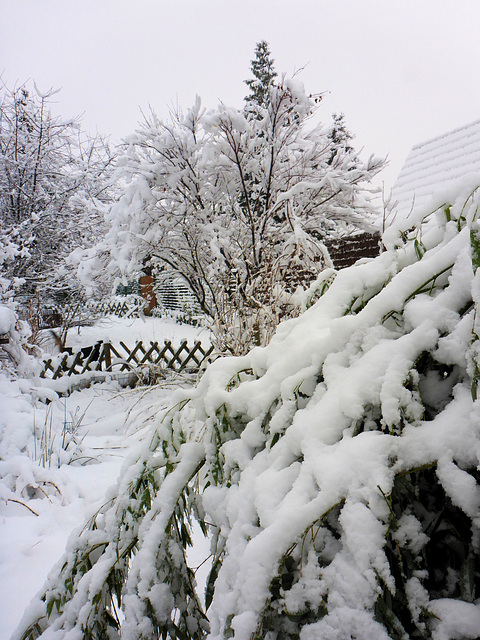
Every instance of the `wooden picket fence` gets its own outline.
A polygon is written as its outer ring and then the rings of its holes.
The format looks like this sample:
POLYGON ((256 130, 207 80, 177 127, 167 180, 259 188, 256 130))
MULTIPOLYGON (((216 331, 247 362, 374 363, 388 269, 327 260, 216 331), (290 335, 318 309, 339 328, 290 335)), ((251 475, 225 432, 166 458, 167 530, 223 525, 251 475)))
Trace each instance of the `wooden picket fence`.
POLYGON ((40 376, 46 378, 57 379, 62 376, 69 376, 96 371, 113 372, 117 373, 133 371, 145 365, 152 365, 178 372, 197 372, 203 364, 213 361, 214 346, 204 348, 199 340, 194 343, 193 347, 189 347, 186 340, 182 341, 178 347, 174 347, 170 340, 165 340, 163 346, 156 342, 145 345, 142 341, 138 341, 133 348, 129 348, 122 340, 117 347, 108 342, 100 342, 93 346, 84 348, 76 352, 64 352, 55 357, 43 361, 43 370, 40 376))

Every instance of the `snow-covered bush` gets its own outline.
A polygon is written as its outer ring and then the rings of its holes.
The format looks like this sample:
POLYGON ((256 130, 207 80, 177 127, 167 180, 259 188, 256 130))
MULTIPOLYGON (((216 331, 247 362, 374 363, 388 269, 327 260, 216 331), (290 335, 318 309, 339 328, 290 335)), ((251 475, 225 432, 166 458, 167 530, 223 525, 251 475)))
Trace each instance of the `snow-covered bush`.
POLYGON ((195 390, 179 392, 176 406, 159 416, 150 444, 130 458, 116 488, 85 528, 72 537, 66 554, 25 616, 15 638, 121 638, 125 640, 157 638, 235 640, 333 639, 382 640, 389 638, 477 638, 480 627, 479 489, 480 429, 479 378, 480 226, 477 217, 480 200, 479 177, 452 194, 441 196, 423 228, 420 219, 387 230, 384 254, 338 273, 319 301, 299 317, 280 325, 270 344, 241 357, 220 359, 210 366, 195 390), (192 519, 212 538, 211 571, 202 605, 186 551, 192 540, 192 519))
POLYGON ((17 304, 14 299, 17 292, 24 280, 16 276, 12 266, 17 258, 25 252, 21 247, 16 234, 9 228, 5 228, 0 216, 0 335, 2 339, 8 341, 0 343, 0 375, 2 369, 11 372, 19 370, 25 373, 31 363, 24 349, 30 334, 29 328, 25 322, 19 321, 17 313, 17 304))
POLYGON ((0 345, 1 352, 0 357, 0 376, 2 371, 10 375, 21 375, 26 376, 39 372, 39 366, 34 357, 29 355, 28 350, 31 332, 27 322, 19 320, 16 311, 16 305, 11 300, 4 303, 1 302, 2 298, 0 289, 0 333, 3 339, 8 341, 0 345))

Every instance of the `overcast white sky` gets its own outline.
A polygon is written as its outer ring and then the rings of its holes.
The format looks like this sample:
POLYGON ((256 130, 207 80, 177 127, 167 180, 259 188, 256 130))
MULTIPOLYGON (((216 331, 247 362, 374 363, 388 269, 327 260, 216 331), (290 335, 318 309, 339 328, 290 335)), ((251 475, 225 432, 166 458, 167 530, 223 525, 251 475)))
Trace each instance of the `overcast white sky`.
POLYGON ((114 140, 132 132, 141 117, 140 110, 151 104, 159 114, 166 114, 170 105, 189 106, 199 93, 205 106, 213 106, 219 100, 240 107, 248 89, 242 81, 250 76, 249 66, 256 41, 267 39, 278 71, 290 73, 305 65, 301 78, 309 92, 328 91, 321 108, 321 117, 328 121, 333 111, 344 111, 348 128, 356 135, 356 147, 378 155, 389 155, 390 166, 384 173, 385 186, 390 188, 412 145, 480 118, 480 0, 213 0, 0 0, 0 72, 9 87, 33 78, 42 90, 62 87, 56 109, 65 117, 82 114, 85 128, 111 134, 114 140))

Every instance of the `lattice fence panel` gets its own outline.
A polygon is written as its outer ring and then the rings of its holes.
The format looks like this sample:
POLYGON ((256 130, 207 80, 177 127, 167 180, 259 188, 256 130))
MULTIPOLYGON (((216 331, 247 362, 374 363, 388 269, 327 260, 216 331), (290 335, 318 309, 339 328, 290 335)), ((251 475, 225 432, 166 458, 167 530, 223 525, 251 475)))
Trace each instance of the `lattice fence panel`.
POLYGON ((105 315, 114 315, 118 317, 124 317, 128 318, 133 317, 139 317, 142 313, 146 301, 138 299, 139 300, 100 302, 93 302, 87 303, 87 308, 89 307, 97 313, 105 315))
POLYGON ((73 352, 64 352, 55 357, 43 361, 43 370, 40 377, 56 379, 62 376, 68 376, 85 373, 89 371, 98 371, 121 372, 134 370, 145 365, 152 365, 178 372, 185 371, 193 372, 198 371, 203 364, 210 362, 214 359, 213 346, 204 347, 201 342, 197 341, 190 347, 185 339, 178 346, 174 346, 171 341, 166 340, 163 345, 151 341, 147 344, 140 340, 132 347, 127 346, 124 342, 120 341, 118 345, 104 342, 73 352))

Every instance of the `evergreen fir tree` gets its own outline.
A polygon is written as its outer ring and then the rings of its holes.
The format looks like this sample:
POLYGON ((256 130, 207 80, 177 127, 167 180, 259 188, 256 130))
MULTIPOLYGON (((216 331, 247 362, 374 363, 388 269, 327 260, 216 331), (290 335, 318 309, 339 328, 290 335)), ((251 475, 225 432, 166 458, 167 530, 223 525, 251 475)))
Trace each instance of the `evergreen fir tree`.
POLYGON ((330 158, 327 164, 332 165, 335 159, 339 154, 343 155, 346 153, 350 153, 354 150, 350 143, 353 138, 352 134, 349 132, 345 123, 345 117, 343 113, 338 114, 333 112, 332 116, 333 122, 332 128, 328 136, 332 143, 332 149, 330 158))
POLYGON ((245 81, 251 92, 245 99, 249 103, 253 102, 262 107, 267 106, 269 97, 269 88, 274 78, 278 75, 274 68, 274 59, 272 59, 268 44, 265 40, 257 43, 255 50, 255 58, 251 62, 251 70, 254 78, 245 81))

